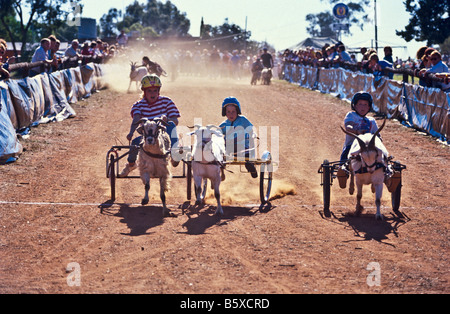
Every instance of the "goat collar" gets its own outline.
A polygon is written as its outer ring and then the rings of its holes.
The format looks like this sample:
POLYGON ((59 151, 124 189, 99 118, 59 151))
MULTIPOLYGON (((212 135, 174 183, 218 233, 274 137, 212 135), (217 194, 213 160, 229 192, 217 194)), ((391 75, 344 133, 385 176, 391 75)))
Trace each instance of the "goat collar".
POLYGON ((143 144, 140 145, 142 151, 147 155, 150 157, 160 159, 164 159, 170 156, 170 151, 164 154, 155 154, 148 152, 143 148, 143 144))
MULTIPOLYGON (((360 174, 369 173, 368 168, 371 168, 366 166, 365 167, 361 167, 359 170, 355 171, 356 174, 360 174)), ((385 170, 386 170, 386 166, 382 163, 381 162, 377 162, 375 165, 375 170, 377 170, 381 168, 385 170)))

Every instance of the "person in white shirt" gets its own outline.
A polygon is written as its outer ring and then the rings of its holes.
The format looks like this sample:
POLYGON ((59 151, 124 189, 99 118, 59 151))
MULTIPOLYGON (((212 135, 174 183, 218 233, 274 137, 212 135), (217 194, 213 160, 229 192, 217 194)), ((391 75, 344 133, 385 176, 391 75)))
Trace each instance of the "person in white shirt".
POLYGON ((77 39, 73 40, 70 47, 66 49, 65 54, 66 57, 72 58, 80 55, 78 53, 77 51, 79 46, 79 43, 77 39))
MULTIPOLYGON (((36 50, 32 57, 31 63, 42 61, 44 61, 50 65, 53 61, 48 59, 48 52, 50 48, 51 44, 51 41, 47 38, 43 38, 40 43, 40 47, 36 49, 36 50)), ((30 70, 30 76, 38 75, 41 71, 41 67, 35 67, 30 70)))
POLYGON ((118 35, 116 39, 119 46, 126 46, 128 41, 128 38, 124 31, 122 30, 120 34, 118 35))

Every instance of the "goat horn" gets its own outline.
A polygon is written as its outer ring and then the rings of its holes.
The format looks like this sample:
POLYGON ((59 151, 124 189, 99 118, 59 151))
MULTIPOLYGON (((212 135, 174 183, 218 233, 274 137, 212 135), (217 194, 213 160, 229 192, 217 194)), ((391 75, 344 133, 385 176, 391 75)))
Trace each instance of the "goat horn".
POLYGON ((167 122, 160 118, 154 118, 156 119, 152 119, 156 122, 162 124, 167 127, 169 124, 167 122))
POLYGON ((368 147, 371 148, 375 148, 375 139, 380 133, 385 126, 386 122, 387 119, 385 118, 381 127, 376 131, 372 137, 371 142, 370 140, 369 145, 368 147))
POLYGON ((362 140, 356 135, 350 132, 349 132, 343 128, 342 129, 342 125, 341 127, 342 131, 346 134, 357 139, 361 149, 362 150, 366 149, 366 145, 364 141, 362 140))
POLYGON ((220 130, 224 129, 220 127, 212 124, 206 126, 208 129, 215 128, 220 130))

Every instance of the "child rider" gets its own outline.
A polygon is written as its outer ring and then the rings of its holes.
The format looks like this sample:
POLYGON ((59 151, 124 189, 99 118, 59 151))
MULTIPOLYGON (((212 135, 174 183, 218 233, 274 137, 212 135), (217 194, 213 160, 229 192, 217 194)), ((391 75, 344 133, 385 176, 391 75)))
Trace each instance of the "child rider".
MULTIPOLYGON (((347 131, 356 135, 368 133, 374 134, 378 129, 376 121, 373 117, 369 117, 365 116, 372 110, 373 98, 368 92, 358 92, 353 97, 351 103, 352 111, 348 112, 344 120, 344 126, 347 131)), ((347 175, 348 171, 346 163, 353 142, 356 138, 346 135, 343 150, 339 161, 344 165, 338 169, 337 175, 341 188, 346 187, 347 175)))
MULTIPOLYGON (((253 134, 253 125, 245 116, 241 115, 241 107, 239 101, 234 97, 226 97, 222 104, 222 116, 226 116, 228 118, 220 124, 220 126, 225 137, 225 141, 227 148, 227 152, 231 151, 233 155, 243 154, 244 157, 249 158, 254 155, 253 134), (229 149, 232 144, 231 150, 229 149)), ((245 166, 248 172, 250 172, 253 178, 257 178, 257 172, 254 165, 246 160, 245 166)))
MULTIPOLYGON (((133 119, 127 139, 131 141, 135 131, 139 125, 139 121, 143 118, 151 119, 160 118, 164 120, 168 124, 167 131, 171 138, 171 147, 174 148, 178 141, 176 130, 176 125, 178 125, 178 120, 180 114, 175 104, 170 98, 160 95, 160 90, 162 86, 160 78, 154 74, 150 74, 143 77, 141 81, 141 89, 143 93, 142 99, 134 104, 131 109, 131 115, 133 119)), ((139 146, 143 136, 139 136, 132 141, 130 151, 128 158, 128 163, 119 175, 119 177, 125 177, 132 171, 137 168, 136 162, 139 151, 139 146)), ((172 165, 177 166, 179 162, 172 159, 172 165)))

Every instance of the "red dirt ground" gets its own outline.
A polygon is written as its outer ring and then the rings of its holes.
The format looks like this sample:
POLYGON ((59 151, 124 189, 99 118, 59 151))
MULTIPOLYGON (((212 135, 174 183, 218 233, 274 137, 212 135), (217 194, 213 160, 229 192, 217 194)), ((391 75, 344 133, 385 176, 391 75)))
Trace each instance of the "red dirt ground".
POLYGON ((306 293, 449 293, 449 186, 450 150, 429 137, 402 126, 396 121, 388 121, 383 133, 385 145, 396 160, 408 166, 403 173, 402 220, 393 215, 390 205, 390 195, 385 187, 382 202, 383 222, 375 221, 374 195, 365 187, 363 201, 367 211, 359 218, 345 215, 354 209, 356 198, 334 184, 332 188, 331 218, 324 217, 318 168, 324 159, 338 160, 344 137, 339 128, 349 107, 347 103, 329 96, 277 81, 271 86, 250 86, 248 81, 216 80, 181 76, 176 82, 165 82, 161 93, 172 98, 182 113, 180 125, 194 125, 194 118, 201 118, 204 124, 221 123, 220 106, 223 99, 231 95, 238 97, 246 114, 257 128, 279 126, 279 169, 274 174, 273 200, 269 209, 259 211, 258 181, 233 166, 221 188, 225 215, 220 219, 213 216, 215 200, 210 197, 204 210, 196 210, 186 202, 186 182, 182 179, 173 179, 167 201, 177 218, 162 218, 158 184, 152 183, 150 207, 139 205, 145 189, 139 180, 118 180, 118 196, 114 205, 101 208, 109 199, 109 182, 105 174, 106 153, 112 145, 125 144, 130 122, 129 109, 140 94, 124 92, 129 83, 125 80, 120 87, 101 91, 85 101, 74 105, 78 117, 63 122, 39 126, 32 130, 31 138, 21 141, 26 150, 17 162, 0 168, 0 293, 258 293, 281 294, 306 293), (80 266, 81 286, 68 286, 67 279, 72 273, 65 269, 73 261, 80 266), (373 270, 367 268, 370 263, 379 263, 381 281, 379 286, 368 286, 367 279, 373 270))

